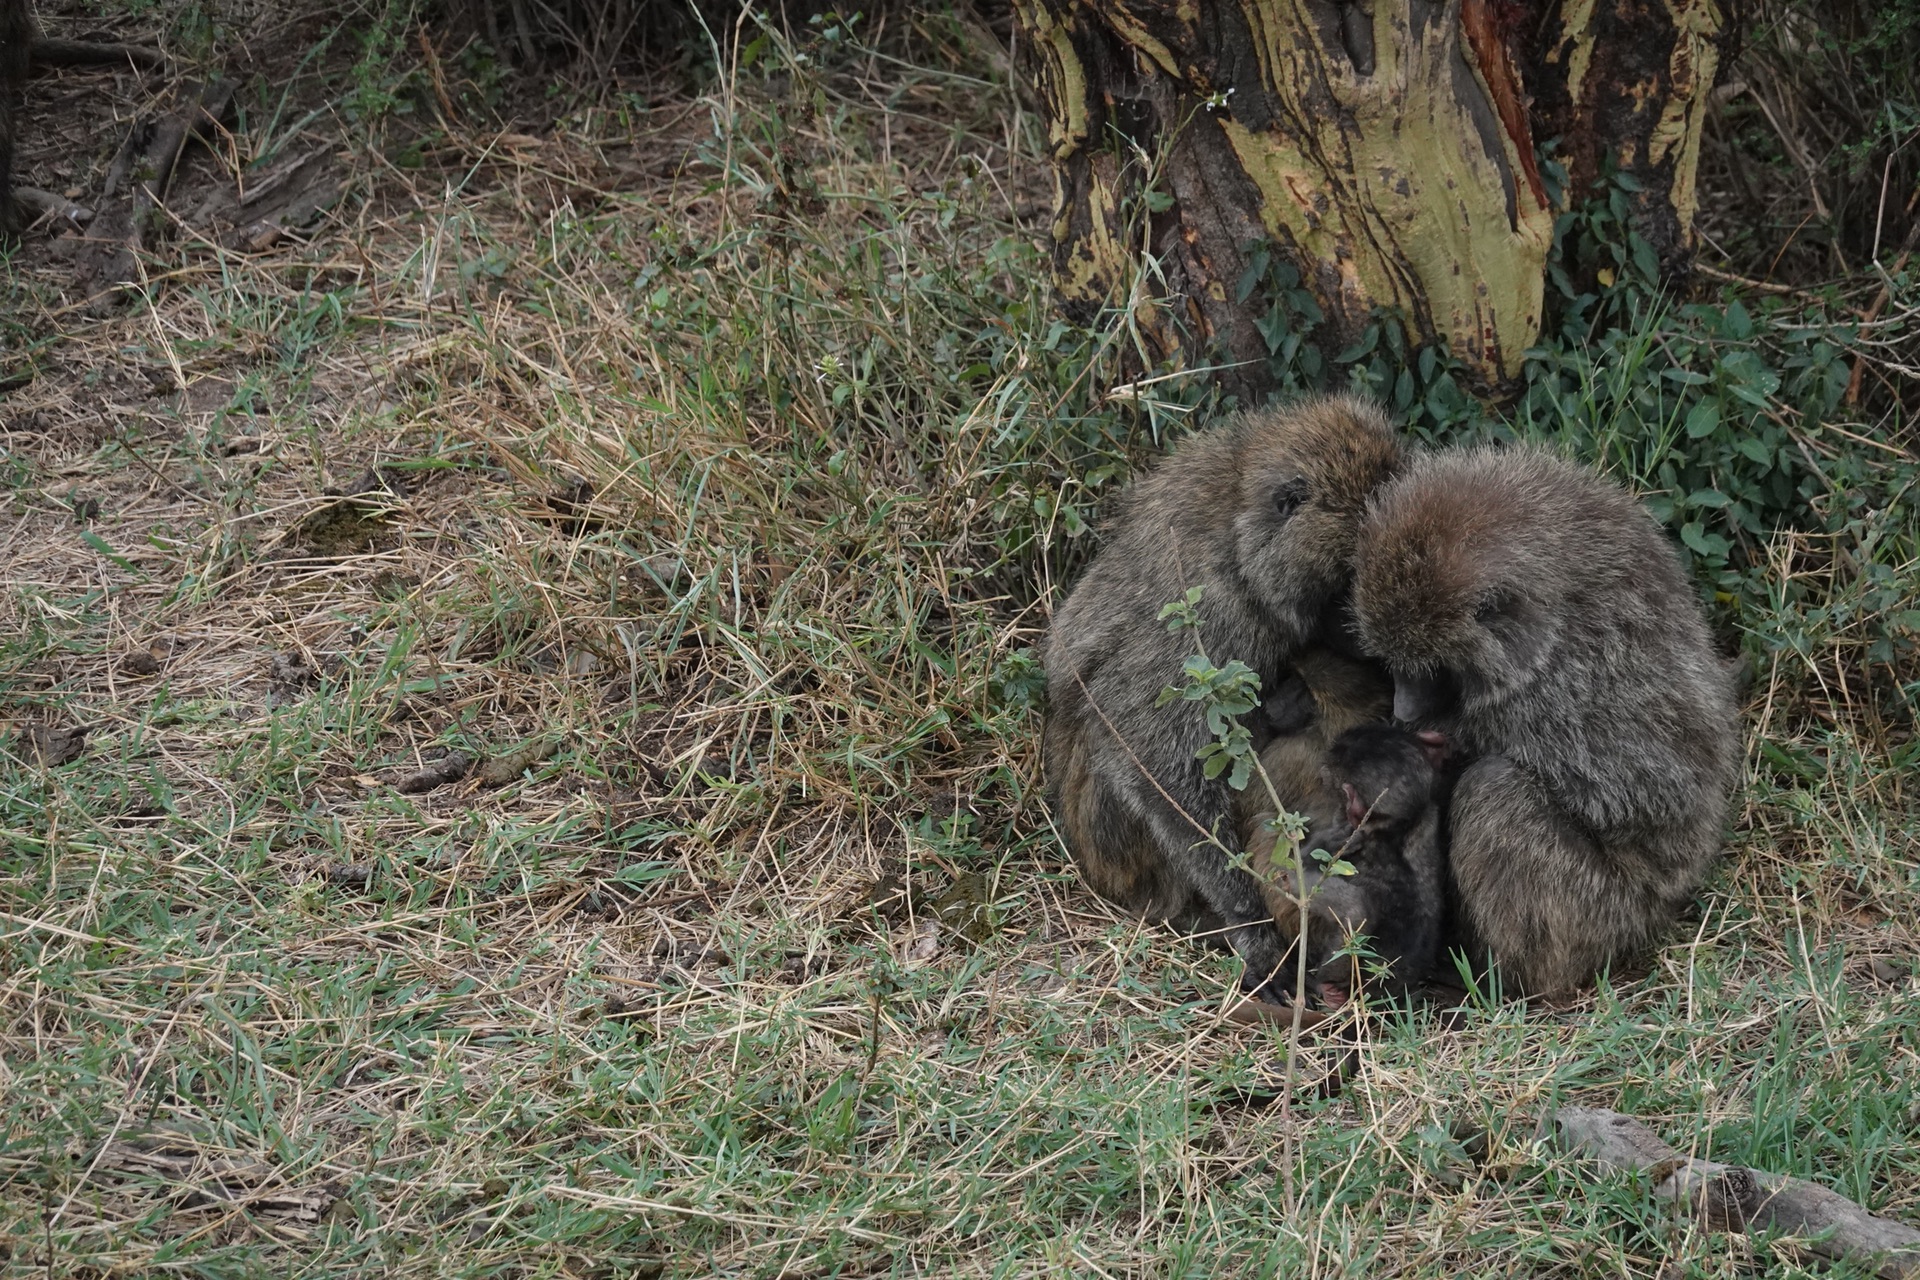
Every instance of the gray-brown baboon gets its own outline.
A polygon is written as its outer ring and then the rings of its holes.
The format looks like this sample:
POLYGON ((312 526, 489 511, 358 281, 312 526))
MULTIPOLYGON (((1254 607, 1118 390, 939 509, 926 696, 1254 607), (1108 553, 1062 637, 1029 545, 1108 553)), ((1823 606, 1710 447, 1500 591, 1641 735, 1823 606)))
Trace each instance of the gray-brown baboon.
POLYGON ((1526 992, 1550 992, 1582 985, 1602 967, 1651 941, 1698 889, 1717 853, 1737 764, 1736 712, 1730 677, 1714 653, 1701 611, 1665 533, 1625 490, 1587 470, 1532 448, 1477 448, 1422 456, 1372 500, 1359 537, 1353 604, 1364 644, 1395 676, 1395 719, 1444 733, 1466 765, 1452 794, 1448 851, 1465 941, 1488 951, 1509 983, 1526 992))
POLYGON ((1343 396, 1243 415, 1190 437, 1132 487, 1109 524, 1106 543, 1055 613, 1046 650, 1049 705, 1043 752, 1058 827, 1090 888, 1133 911, 1225 939, 1245 959, 1247 984, 1257 987, 1271 975, 1283 950, 1258 885, 1211 840, 1233 845, 1239 835, 1234 793, 1224 777, 1208 779, 1195 753, 1210 740, 1202 710, 1186 701, 1156 707, 1159 691, 1177 678, 1194 638, 1169 632, 1158 613, 1192 586, 1202 586, 1200 642, 1216 664, 1238 658, 1272 691, 1304 651, 1331 642, 1342 625, 1356 527, 1368 496, 1399 465, 1397 439, 1375 406, 1343 396))
POLYGON ((1297 943, 1300 891, 1306 888, 1308 994, 1320 1003, 1338 1003, 1358 985, 1363 969, 1352 955, 1339 955, 1352 934, 1366 934, 1368 949, 1387 969, 1383 991, 1395 995, 1426 981, 1439 957, 1447 916, 1445 853, 1442 846, 1444 778, 1437 744, 1398 726, 1373 722, 1348 729, 1328 744, 1313 792, 1293 807, 1309 820, 1297 875, 1273 867, 1276 834, 1264 826, 1271 811, 1252 816, 1246 838, 1251 860, 1282 934, 1297 943), (1310 853, 1319 848, 1351 864, 1351 875, 1330 875, 1310 853))

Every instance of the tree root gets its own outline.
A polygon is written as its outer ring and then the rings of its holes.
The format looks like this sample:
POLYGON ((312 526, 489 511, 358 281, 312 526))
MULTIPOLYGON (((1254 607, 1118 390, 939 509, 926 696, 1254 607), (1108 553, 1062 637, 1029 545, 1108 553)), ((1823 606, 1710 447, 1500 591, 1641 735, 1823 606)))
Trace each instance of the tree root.
POLYGON ((29 66, 68 67, 110 65, 125 63, 140 69, 155 69, 165 66, 165 57, 157 50, 145 46, 36 36, 29 45, 29 66))
POLYGON ((102 191, 97 215, 78 260, 76 276, 81 288, 97 306, 117 294, 121 287, 138 279, 137 255, 153 234, 169 182, 188 140, 196 136, 210 136, 221 127, 232 103, 233 87, 229 82, 213 81, 196 91, 190 88, 184 96, 189 104, 160 119, 137 122, 110 167, 102 191))
POLYGON ((1857 1204, 1824 1187, 1800 1179, 1684 1156, 1631 1116, 1604 1109, 1565 1106, 1553 1117, 1561 1147, 1609 1169, 1644 1174, 1656 1198, 1671 1201, 1701 1219, 1711 1230, 1734 1232, 1765 1230, 1793 1237, 1803 1250, 1830 1260, 1846 1258, 1867 1263, 1882 1280, 1913 1280, 1920 1275, 1920 1230, 1871 1214, 1857 1204))

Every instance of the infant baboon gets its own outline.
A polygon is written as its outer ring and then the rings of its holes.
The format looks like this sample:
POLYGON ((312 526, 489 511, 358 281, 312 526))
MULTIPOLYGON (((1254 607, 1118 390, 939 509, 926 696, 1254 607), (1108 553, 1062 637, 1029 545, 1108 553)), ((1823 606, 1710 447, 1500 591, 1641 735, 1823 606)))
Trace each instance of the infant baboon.
MULTIPOLYGON (((1446 922, 1446 867, 1442 843, 1444 779, 1437 742, 1389 724, 1367 724, 1341 733, 1327 748, 1314 793, 1297 809, 1310 821, 1301 859, 1306 889, 1308 993, 1317 1003, 1340 1004, 1359 984, 1364 969, 1353 955, 1338 955, 1353 934, 1367 935, 1367 949, 1387 967, 1385 991, 1397 995, 1427 980, 1439 956, 1446 922), (1330 875, 1309 852, 1323 849, 1352 865, 1352 875, 1330 875)), ((1283 934, 1297 941, 1300 877, 1272 868, 1276 835, 1264 826, 1271 813, 1256 815, 1246 835, 1252 864, 1283 934)))
POLYGON ((1422 456, 1373 499, 1358 542, 1354 604, 1364 646, 1394 674, 1396 720, 1443 733, 1466 766, 1451 797, 1448 852, 1465 941, 1489 952, 1511 984, 1526 992, 1550 992, 1582 985, 1606 964, 1650 942, 1697 890, 1717 853, 1737 763, 1736 714, 1730 677, 1714 654, 1698 603, 1665 534, 1627 492, 1597 475, 1538 450, 1481 448, 1422 456))
POLYGON ((1328 398, 1238 417, 1185 440, 1125 495, 1100 552, 1055 613, 1046 652, 1050 708, 1042 749, 1058 826, 1089 887, 1127 908, 1194 932, 1217 932, 1244 958, 1249 987, 1265 982, 1281 958, 1282 946, 1254 877, 1232 867, 1211 836, 1231 846, 1239 835, 1234 793, 1224 777, 1208 780, 1195 753, 1210 740, 1202 710, 1191 703, 1155 704, 1192 652, 1193 636, 1169 633, 1158 612, 1193 586, 1203 587, 1200 641, 1214 662, 1244 661, 1270 692, 1304 651, 1327 642, 1342 624, 1356 527, 1368 495, 1398 467, 1398 441, 1375 406, 1352 398, 1328 398))
MULTIPOLYGON (((1321 788, 1321 774, 1330 744, 1348 729, 1390 718, 1393 698, 1393 680, 1379 663, 1319 645, 1301 652, 1293 661, 1291 674, 1263 699, 1266 727, 1273 737, 1261 750, 1260 759, 1284 806, 1297 813, 1313 803, 1321 788)), ((1241 816, 1271 805, 1263 787, 1252 783, 1240 794, 1241 816)))

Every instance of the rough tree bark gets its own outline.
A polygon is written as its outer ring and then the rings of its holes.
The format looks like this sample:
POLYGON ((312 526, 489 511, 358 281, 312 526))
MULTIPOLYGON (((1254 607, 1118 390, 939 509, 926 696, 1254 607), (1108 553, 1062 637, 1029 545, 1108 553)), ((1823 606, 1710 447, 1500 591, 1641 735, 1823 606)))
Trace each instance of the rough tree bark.
POLYGON ((1478 382, 1494 387, 1512 378, 1539 331, 1555 210, 1535 153, 1537 138, 1560 136, 1575 197, 1593 188, 1611 162, 1637 185, 1635 218, 1670 270, 1685 269, 1699 140, 1723 22, 1718 0, 1016 0, 1016 10, 1049 121, 1057 188, 1054 267, 1059 299, 1080 320, 1106 307, 1127 306, 1158 357, 1208 347, 1242 365, 1230 384, 1258 391, 1277 332, 1270 318, 1275 294, 1311 296, 1290 305, 1325 315, 1324 337, 1341 346, 1357 338, 1378 309, 1395 311, 1420 339, 1442 338, 1478 382))

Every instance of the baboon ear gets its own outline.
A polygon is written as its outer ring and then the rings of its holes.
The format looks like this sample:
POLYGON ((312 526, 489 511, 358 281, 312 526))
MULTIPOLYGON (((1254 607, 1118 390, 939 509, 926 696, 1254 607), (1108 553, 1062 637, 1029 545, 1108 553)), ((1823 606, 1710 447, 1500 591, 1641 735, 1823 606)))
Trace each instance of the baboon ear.
POLYGON ((1303 476, 1297 476, 1278 487, 1274 492, 1273 501, 1276 512, 1282 522, 1290 519, 1311 496, 1311 487, 1309 481, 1303 476))
POLYGON ((1546 631, 1549 625, 1519 592, 1506 588, 1496 588, 1483 595, 1475 609, 1475 621, 1500 648, 1510 662, 1525 667, 1533 666, 1551 640, 1546 631))
POLYGON ((1514 620, 1519 610, 1519 596, 1509 589, 1496 587, 1490 589, 1482 595, 1476 604, 1474 612, 1474 620, 1484 626, 1493 627, 1505 622, 1514 620))

